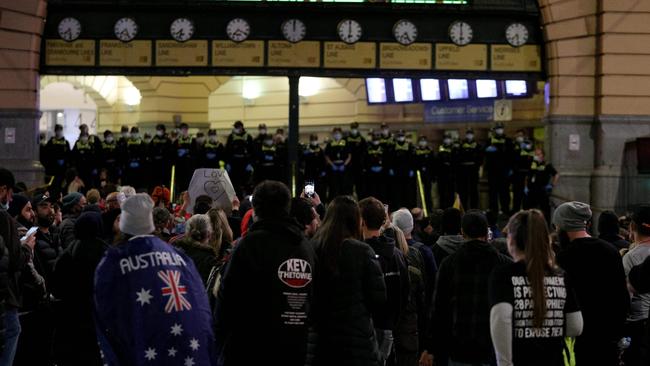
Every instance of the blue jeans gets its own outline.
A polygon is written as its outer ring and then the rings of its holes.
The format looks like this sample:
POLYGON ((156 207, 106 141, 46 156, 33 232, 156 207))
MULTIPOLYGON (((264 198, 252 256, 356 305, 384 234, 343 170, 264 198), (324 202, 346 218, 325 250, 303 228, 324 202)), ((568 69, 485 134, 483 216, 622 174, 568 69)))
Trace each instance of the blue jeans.
POLYGON ((4 349, 0 357, 0 366, 12 366, 16 352, 19 336, 21 329, 17 309, 6 309, 4 318, 5 332, 5 340, 4 349))

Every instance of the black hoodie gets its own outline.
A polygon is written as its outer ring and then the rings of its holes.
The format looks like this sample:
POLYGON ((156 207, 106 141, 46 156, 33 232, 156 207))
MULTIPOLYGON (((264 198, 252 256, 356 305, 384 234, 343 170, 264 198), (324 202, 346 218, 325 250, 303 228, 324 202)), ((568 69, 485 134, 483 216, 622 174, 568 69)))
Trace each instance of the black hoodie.
POLYGON ((395 245, 395 240, 383 234, 380 236, 367 239, 365 241, 375 252, 378 256, 378 260, 381 266, 386 286, 387 301, 383 306, 374 311, 373 318, 375 328, 385 330, 394 330, 401 315, 408 304, 410 290, 409 285, 408 269, 404 256, 395 245))
POLYGON ((224 365, 250 365, 261 364, 304 365, 307 345, 307 319, 312 299, 312 276, 314 272, 315 256, 313 247, 307 242, 297 221, 288 217, 279 217, 261 220, 253 224, 248 233, 235 247, 222 277, 214 312, 216 336, 221 353, 220 358, 224 365))

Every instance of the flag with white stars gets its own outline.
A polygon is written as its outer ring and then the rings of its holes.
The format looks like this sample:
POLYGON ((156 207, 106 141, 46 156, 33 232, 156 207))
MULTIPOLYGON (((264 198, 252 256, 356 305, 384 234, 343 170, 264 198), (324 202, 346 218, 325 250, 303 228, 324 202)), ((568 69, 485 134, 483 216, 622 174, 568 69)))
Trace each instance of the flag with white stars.
POLYGON ((98 337, 103 363, 107 365, 170 365, 195 366, 216 364, 211 314, 204 285, 191 259, 157 238, 149 236, 135 238, 120 246, 109 249, 97 269, 95 277, 95 314, 98 337))

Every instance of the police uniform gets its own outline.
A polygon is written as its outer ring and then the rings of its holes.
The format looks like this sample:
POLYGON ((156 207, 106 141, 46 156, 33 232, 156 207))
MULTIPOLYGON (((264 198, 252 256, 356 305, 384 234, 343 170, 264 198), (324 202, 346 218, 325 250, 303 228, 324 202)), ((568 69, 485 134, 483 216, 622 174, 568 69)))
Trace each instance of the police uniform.
POLYGON ((156 134, 148 145, 150 163, 152 175, 151 176, 152 181, 150 185, 150 188, 163 185, 166 186, 170 186, 171 180, 171 169, 172 163, 171 146, 171 141, 166 133, 163 133, 162 137, 156 134))
POLYGON ((103 169, 106 169, 108 176, 108 181, 111 182, 116 183, 119 176, 119 172, 120 168, 119 163, 119 154, 118 145, 116 141, 107 142, 105 138, 105 140, 101 142, 101 146, 100 155, 101 159, 100 164, 103 169))
POLYGON ((455 188, 455 171, 454 171, 456 155, 456 150, 452 144, 443 144, 438 147, 436 159, 438 192, 439 196, 439 206, 442 210, 452 206, 454 202, 455 188))
POLYGON ((531 166, 533 162, 534 152, 531 141, 524 141, 521 143, 515 143, 513 147, 513 157, 512 155, 513 167, 512 185, 513 193, 513 204, 512 211, 517 212, 523 208, 525 182, 531 171, 531 166))
POLYGON ((126 171, 128 163, 129 156, 128 155, 128 143, 129 139, 128 134, 128 128, 126 131, 122 127, 121 135, 117 141, 118 156, 119 174, 119 179, 122 185, 126 184, 126 171), (125 131, 127 135, 125 138, 125 131))
POLYGON ((281 170, 277 147, 275 144, 268 145, 264 143, 260 148, 255 157, 254 176, 254 184, 256 185, 265 180, 280 180, 281 173, 280 168, 281 170))
POLYGON ((301 157, 302 167, 302 186, 304 186, 306 181, 310 181, 314 182, 316 190, 324 190, 325 188, 324 182, 325 172, 325 165, 324 152, 319 144, 313 145, 310 143, 301 147, 302 159, 301 157))
POLYGON ((96 182, 98 175, 97 162, 97 150, 95 147, 95 140, 90 141, 90 138, 84 143, 80 137, 76 142, 72 151, 72 156, 73 164, 76 168, 79 176, 86 186, 88 188, 96 186, 96 182))
POLYGON ((352 193, 348 181, 348 177, 347 166, 345 166, 346 161, 350 158, 350 153, 345 139, 341 138, 339 141, 333 140, 328 143, 325 149, 325 156, 333 164, 329 167, 328 176, 328 200, 330 201, 340 195, 348 195, 352 193))
POLYGON ((353 188, 359 197, 363 195, 363 190, 364 186, 362 176, 362 167, 363 155, 366 150, 366 142, 359 132, 355 135, 350 134, 346 138, 346 143, 351 154, 351 161, 349 165, 351 183, 354 187, 353 188))
POLYGON ((226 165, 230 178, 239 197, 243 196, 243 192, 248 189, 250 179, 252 171, 252 159, 253 145, 252 138, 244 129, 240 134, 231 133, 228 138, 225 149, 226 153, 226 165))
POLYGON ((66 169, 70 163, 71 155, 70 147, 68 142, 62 135, 59 139, 55 136, 48 141, 45 149, 47 156, 46 161, 48 162, 50 174, 55 177, 52 186, 56 192, 49 192, 53 194, 61 192, 61 186, 65 176, 66 169))
POLYGON ((222 143, 217 140, 213 140, 210 138, 208 138, 203 145, 201 151, 200 149, 199 158, 201 162, 200 167, 203 168, 210 168, 215 169, 224 167, 221 164, 225 165, 224 160, 225 159, 224 152, 224 147, 222 143))
POLYGON ((528 208, 538 208, 543 212, 547 222, 550 222, 550 196, 553 187, 552 182, 557 173, 556 169, 550 164, 543 161, 540 162, 532 161, 527 185, 528 191, 525 207, 528 208))
POLYGON ((429 211, 433 208, 432 203, 432 196, 431 194, 434 170, 435 170, 434 164, 435 162, 434 153, 429 146, 418 146, 414 151, 415 169, 420 172, 421 181, 422 181, 424 197, 426 206, 429 211))
POLYGON ((363 171, 365 184, 364 196, 359 196, 359 198, 363 198, 372 196, 383 202, 387 202, 387 170, 385 160, 386 158, 384 150, 381 144, 374 145, 371 141, 367 146, 364 156, 364 167, 363 171))
POLYGON ((289 186, 290 175, 291 175, 289 166, 288 161, 288 148, 286 140, 282 140, 275 143, 276 153, 276 159, 277 171, 276 179, 284 183, 289 186))
POLYGON ((190 135, 185 136, 181 134, 179 135, 177 140, 174 144, 172 150, 174 155, 175 173, 175 192, 182 192, 188 189, 194 170, 193 144, 194 141, 190 135))
POLYGON ((489 189, 489 207, 492 212, 509 212, 510 201, 509 182, 509 176, 511 169, 512 144, 511 140, 503 135, 499 136, 493 134, 488 141, 488 145, 485 151, 485 169, 487 174, 489 189), (501 208, 499 211, 499 203, 501 208))
POLYGON ((389 167, 390 165, 389 174, 390 177, 389 182, 390 189, 389 200, 391 209, 395 209, 402 207, 413 208, 416 204, 416 192, 413 149, 411 144, 405 141, 396 141, 393 146, 390 152, 389 167))
POLYGON ((457 181, 456 179, 457 190, 464 209, 475 209, 479 208, 479 195, 478 191, 479 177, 479 171, 482 161, 482 150, 480 145, 474 140, 464 139, 459 145, 458 149, 457 168, 457 181))
POLYGON ((132 186, 137 189, 146 187, 145 182, 147 178, 143 175, 144 163, 144 158, 146 155, 146 145, 140 137, 135 138, 131 137, 127 140, 126 145, 127 153, 128 157, 126 161, 125 174, 125 180, 127 184, 132 186))

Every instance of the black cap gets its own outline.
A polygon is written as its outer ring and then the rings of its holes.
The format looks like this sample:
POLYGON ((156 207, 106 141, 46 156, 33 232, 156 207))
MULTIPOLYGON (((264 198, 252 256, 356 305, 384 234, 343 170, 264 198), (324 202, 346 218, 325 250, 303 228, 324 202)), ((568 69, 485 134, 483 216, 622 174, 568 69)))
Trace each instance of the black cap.
POLYGON ((339 127, 335 127, 332 129, 332 133, 337 132, 342 132, 341 128, 339 127))
POLYGON ((105 130, 103 134, 105 138, 106 136, 107 138, 107 136, 112 134, 113 133, 109 130, 105 130))
POLYGON ((60 124, 56 124, 55 127, 54 131, 55 129, 55 131, 59 131, 63 130, 63 126, 60 124))
POLYGON ((469 134, 470 133, 474 134, 474 130, 471 128, 469 128, 466 130, 466 134, 469 134))
POLYGON ((267 127, 265 123, 262 123, 258 125, 258 129, 266 129, 267 127))
POLYGON ((357 122, 352 122, 350 126, 351 129, 357 129, 359 127, 359 123, 357 122))
POLYGON ((217 134, 217 133, 216 129, 209 129, 208 131, 208 135, 211 136, 216 136, 217 134))
POLYGON ((386 123, 382 123, 380 128, 382 129, 387 128, 388 128, 388 125, 386 123))
POLYGON ((165 125, 161 123, 162 124, 157 124, 156 126, 156 130, 159 130, 166 131, 166 127, 165 125))
POLYGON ((187 123, 182 123, 179 125, 179 129, 188 129, 189 127, 187 123))
POLYGON ((310 137, 310 141, 317 141, 318 139, 318 135, 314 134, 311 134, 310 137))
POLYGON ((86 129, 88 128, 87 124, 81 124, 79 127, 80 130, 86 129))
POLYGON ((400 136, 405 136, 405 131, 403 129, 399 129, 401 130, 398 130, 397 135, 400 136))
POLYGON ((15 178, 12 172, 4 168, 0 168, 0 186, 6 186, 11 189, 13 190, 15 187, 16 181, 15 183, 15 178))
POLYGON ((427 137, 425 135, 421 135, 420 137, 419 135, 419 140, 422 141, 422 140, 427 141, 427 137))
POLYGON ((240 121, 235 121, 233 125, 236 129, 238 127, 243 128, 244 126, 242 122, 240 121))
POLYGON ((144 135, 145 140, 146 138, 150 138, 151 136, 151 134, 149 132, 145 132, 144 135))
POLYGON ((121 132, 127 132, 129 131, 129 127, 127 125, 123 125, 121 128, 121 132))
POLYGON ((196 137, 198 138, 203 137, 206 135, 202 132, 197 132, 196 137))
POLYGON ((31 203, 34 208, 41 204, 49 202, 50 203, 54 203, 57 201, 52 197, 47 194, 43 193, 41 194, 35 195, 32 200, 31 203))
POLYGON ((139 128, 136 126, 135 126, 131 128, 131 133, 139 133, 139 128))
POLYGON ((283 128, 279 128, 276 130, 276 134, 280 134, 282 135, 284 134, 284 130, 283 128))
POLYGON ((497 124, 496 122, 495 129, 498 128, 504 128, 504 127, 503 123, 499 122, 497 124))
POLYGON ((445 132, 444 137, 445 138, 452 138, 452 136, 450 132, 445 132))

